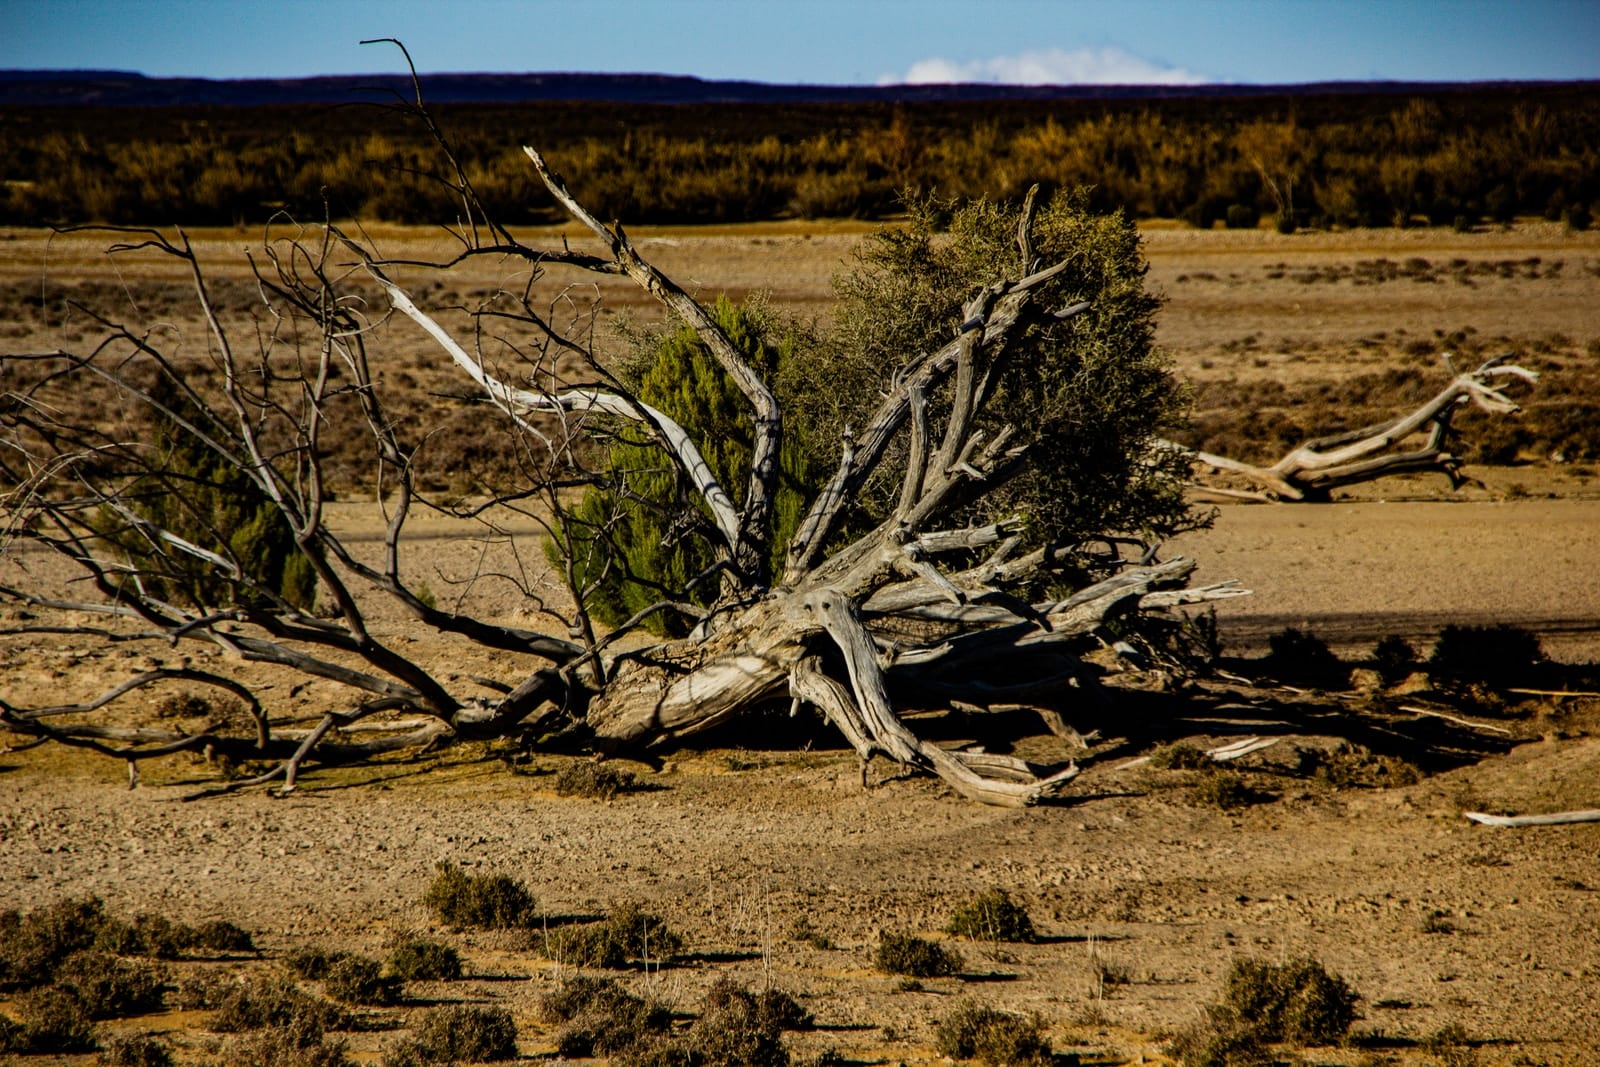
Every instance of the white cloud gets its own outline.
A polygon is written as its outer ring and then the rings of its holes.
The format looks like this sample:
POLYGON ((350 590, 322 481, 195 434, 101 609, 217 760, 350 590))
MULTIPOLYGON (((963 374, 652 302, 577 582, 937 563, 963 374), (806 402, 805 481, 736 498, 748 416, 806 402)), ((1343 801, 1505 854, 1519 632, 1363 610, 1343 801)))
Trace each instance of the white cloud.
POLYGON ((879 84, 990 83, 1025 85, 1050 84, 1198 84, 1209 80, 1202 75, 1177 67, 1163 67, 1117 48, 1098 49, 1050 49, 964 62, 933 58, 917 61, 903 76, 887 75, 879 79, 879 84))

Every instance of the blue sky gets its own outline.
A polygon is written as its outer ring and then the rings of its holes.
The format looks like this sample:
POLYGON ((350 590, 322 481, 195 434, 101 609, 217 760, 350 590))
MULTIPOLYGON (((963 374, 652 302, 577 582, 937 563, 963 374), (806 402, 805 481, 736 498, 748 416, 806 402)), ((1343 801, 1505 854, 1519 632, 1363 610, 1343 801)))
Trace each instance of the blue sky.
POLYGON ((936 80, 1035 82, 1211 82, 1283 83, 1330 80, 1600 79, 1600 0, 916 0, 270 0, 0 0, 0 68, 134 70, 156 76, 275 77, 397 71, 400 57, 390 48, 357 45, 361 38, 392 35, 406 41, 421 71, 612 71, 668 73, 783 83, 856 84, 936 80))

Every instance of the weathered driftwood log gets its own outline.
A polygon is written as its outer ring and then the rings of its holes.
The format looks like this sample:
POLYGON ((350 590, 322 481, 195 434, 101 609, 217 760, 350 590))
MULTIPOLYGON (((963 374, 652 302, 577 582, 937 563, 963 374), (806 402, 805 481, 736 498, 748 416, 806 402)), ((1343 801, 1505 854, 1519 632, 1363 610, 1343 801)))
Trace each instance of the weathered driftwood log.
POLYGON ((1509 353, 1486 361, 1473 371, 1457 373, 1446 354, 1445 362, 1454 377, 1438 394, 1411 412, 1382 423, 1308 441, 1267 467, 1172 444, 1192 455, 1195 467, 1194 484, 1201 498, 1273 501, 1325 501, 1333 488, 1375 480, 1396 473, 1435 470, 1444 473, 1457 488, 1467 480, 1461 473, 1461 461, 1447 450, 1452 416, 1467 403, 1496 414, 1513 414, 1521 408, 1502 391, 1507 379, 1535 383, 1538 373, 1511 363, 1509 353), (1218 478, 1245 482, 1247 489, 1220 484, 1218 478), (1422 436, 1415 448, 1397 451, 1408 439, 1422 436))

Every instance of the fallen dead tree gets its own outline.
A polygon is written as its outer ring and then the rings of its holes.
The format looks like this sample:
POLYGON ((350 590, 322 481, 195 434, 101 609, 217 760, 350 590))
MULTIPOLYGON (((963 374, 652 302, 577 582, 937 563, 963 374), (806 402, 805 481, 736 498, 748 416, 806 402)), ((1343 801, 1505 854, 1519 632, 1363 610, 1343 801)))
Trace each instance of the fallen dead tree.
POLYGON ((1333 489, 1406 472, 1437 471, 1446 475, 1457 489, 1468 481, 1459 458, 1449 451, 1452 416, 1467 404, 1495 414, 1512 414, 1521 409, 1503 390, 1507 382, 1535 383, 1538 374, 1510 362, 1510 354, 1491 358, 1472 371, 1457 372, 1447 354, 1444 361, 1452 377, 1442 390, 1412 411, 1374 425, 1304 442, 1267 467, 1172 444, 1194 460, 1196 489, 1201 499, 1279 501, 1327 501, 1333 489))
POLYGON ((1161 558, 1161 539, 1200 522, 1182 500, 1189 458, 1166 446, 1181 394, 1150 345, 1155 301, 1144 293, 1137 234, 1125 219, 1092 216, 1071 196, 1006 210, 982 203, 956 213, 947 239, 927 225, 881 235, 850 284, 855 311, 837 352, 795 374, 647 261, 621 227, 593 217, 531 147, 526 156, 543 186, 595 239, 584 246, 531 247, 488 216, 444 140, 445 180, 461 199, 460 255, 442 264, 392 261, 372 241, 333 225, 268 233, 255 264, 260 300, 244 327, 223 314, 186 236, 124 229, 112 255, 155 255, 186 265, 207 339, 198 359, 154 331, 94 313, 107 336, 88 351, 15 358, 19 383, 0 403, 4 551, 21 566, 40 550, 72 564, 77 580, 57 589, 22 581, 0 587, 0 600, 50 620, 13 627, 11 634, 64 633, 84 642, 202 646, 223 653, 220 667, 147 670, 85 701, 0 703, 0 719, 14 734, 87 748, 129 763, 186 750, 272 765, 226 786, 295 785, 302 768, 472 740, 544 736, 602 754, 659 748, 775 705, 816 709, 865 761, 880 755, 986 803, 1024 805, 1061 793, 1078 771, 977 751, 952 751, 919 737, 900 716, 903 707, 1037 708, 1054 730, 1103 700, 1083 653, 1112 643, 1169 663, 1174 608, 1243 594, 1232 582, 1192 586, 1193 560, 1161 558), (504 435, 520 479, 490 486, 470 503, 430 498, 415 474, 429 431, 395 418, 375 362, 379 346, 422 346, 472 387, 485 435, 504 435), (470 582, 506 582, 537 607, 547 626, 523 626, 442 605, 407 573, 408 521, 422 507, 447 509, 504 541, 504 515, 538 524, 564 599, 520 573, 480 570, 470 582), (565 297, 574 275, 630 278, 684 324, 705 361, 684 391, 721 394, 740 414, 719 432, 647 398, 645 378, 618 372, 594 351, 594 314, 565 297), (355 483, 385 520, 377 552, 362 551, 329 523, 331 426, 361 426, 366 464, 355 483), (243 700, 249 721, 183 728, 114 720, 130 697, 173 683, 217 689, 243 700), (225 664, 244 663, 338 684, 351 695, 307 728, 288 729, 225 664), (417 628, 497 652, 513 677, 486 678, 433 669, 371 623, 378 606, 399 607, 417 628), (466 260, 514 263, 520 279, 473 307, 428 306, 431 278, 466 260), (635 563, 634 517, 658 517, 660 547, 703 562, 673 578, 635 563), (791 515, 781 500, 805 472, 784 449, 822 429, 828 462, 791 515), (599 618, 601 593, 621 582, 649 597, 624 617, 599 618), (382 733, 352 728, 386 716, 401 724, 382 733), (657 623, 669 637, 641 645, 639 633, 657 623), (629 447, 650 458, 619 469, 629 447))

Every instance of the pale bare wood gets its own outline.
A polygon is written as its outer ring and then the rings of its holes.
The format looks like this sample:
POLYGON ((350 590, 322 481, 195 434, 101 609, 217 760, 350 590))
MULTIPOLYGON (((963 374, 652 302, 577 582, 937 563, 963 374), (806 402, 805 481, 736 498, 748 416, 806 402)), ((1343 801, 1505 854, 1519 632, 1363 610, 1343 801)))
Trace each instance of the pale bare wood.
POLYGON ((1515 828, 1600 822, 1600 809, 1589 809, 1536 815, 1506 816, 1474 812, 1463 813, 1466 818, 1482 825, 1506 828, 1515 828))

